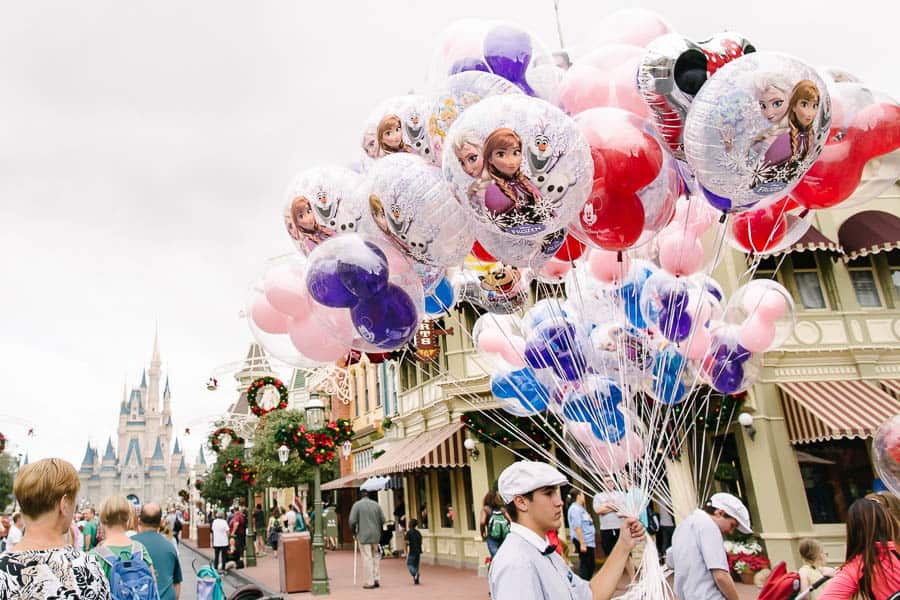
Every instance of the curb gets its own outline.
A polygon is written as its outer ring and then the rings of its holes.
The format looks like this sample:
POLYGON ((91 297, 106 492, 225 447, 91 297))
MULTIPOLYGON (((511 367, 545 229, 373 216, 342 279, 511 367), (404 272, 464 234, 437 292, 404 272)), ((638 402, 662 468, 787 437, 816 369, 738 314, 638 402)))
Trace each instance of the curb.
MULTIPOLYGON (((249 585, 257 587, 262 590, 265 596, 273 600, 282 598, 280 592, 274 592, 268 589, 265 585, 242 573, 240 569, 233 569, 223 574, 223 578, 229 578, 236 581, 241 582, 241 585, 236 585, 232 587, 238 588, 249 585)), ((181 539, 181 546, 185 547, 197 555, 202 557, 211 563, 213 556, 196 547, 192 541, 181 539)))

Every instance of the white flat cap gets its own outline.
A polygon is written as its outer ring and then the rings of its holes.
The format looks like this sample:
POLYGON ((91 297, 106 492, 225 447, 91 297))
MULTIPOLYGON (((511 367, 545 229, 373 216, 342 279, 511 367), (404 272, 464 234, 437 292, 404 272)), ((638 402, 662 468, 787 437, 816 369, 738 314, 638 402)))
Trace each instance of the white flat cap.
POLYGON ((532 461, 518 461, 506 468, 501 474, 498 481, 498 492, 505 503, 512 502, 515 496, 526 494, 543 487, 561 485, 568 482, 565 476, 553 467, 545 463, 532 461))
POLYGON ((716 493, 711 496, 709 503, 712 507, 723 510, 728 516, 734 518, 738 523, 738 530, 745 534, 751 534, 752 532, 750 519, 748 510, 741 500, 729 493, 716 493))

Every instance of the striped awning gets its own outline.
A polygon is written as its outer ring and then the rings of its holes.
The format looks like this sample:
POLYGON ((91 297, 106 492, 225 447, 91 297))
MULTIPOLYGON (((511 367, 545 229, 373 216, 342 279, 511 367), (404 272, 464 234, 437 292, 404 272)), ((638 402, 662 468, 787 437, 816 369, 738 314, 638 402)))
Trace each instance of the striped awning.
POLYGON ((886 391, 890 393, 895 397, 900 399, 900 379, 889 379, 885 380, 880 380, 879 383, 886 391))
POLYGON ((846 438, 870 438, 881 424, 900 412, 900 400, 888 394, 878 387, 859 380, 838 381, 812 381, 777 383, 778 387, 782 390, 785 418, 789 436, 792 444, 800 444, 846 438))
POLYGON ((828 252, 839 255, 844 253, 839 244, 830 239, 813 226, 810 227, 799 240, 787 248, 774 254, 794 253, 808 251, 817 251, 828 252))
POLYGON ((462 467, 467 465, 467 454, 464 447, 464 424, 460 422, 448 424, 407 439, 399 441, 387 449, 385 453, 364 469, 323 485, 321 489, 326 490, 350 487, 357 487, 368 478, 373 476, 394 474, 421 468, 443 468, 462 467))

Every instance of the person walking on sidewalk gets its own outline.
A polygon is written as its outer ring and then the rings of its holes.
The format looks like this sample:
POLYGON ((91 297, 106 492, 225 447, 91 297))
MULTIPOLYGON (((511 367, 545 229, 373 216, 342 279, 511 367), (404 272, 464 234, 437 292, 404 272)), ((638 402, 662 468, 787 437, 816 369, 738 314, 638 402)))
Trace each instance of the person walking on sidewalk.
POLYGON ((705 508, 696 510, 676 527, 667 560, 674 571, 674 591, 678 597, 700 600, 739 600, 738 592, 730 573, 722 535, 732 534, 736 528, 744 534, 752 533, 748 509, 738 498, 728 493, 717 493, 712 495, 705 508))
POLYGON ((610 600, 629 564, 631 550, 645 535, 643 527, 637 519, 632 517, 624 519, 618 541, 600 571, 588 582, 573 573, 553 545, 549 544, 546 535, 547 531, 558 529, 562 524, 563 501, 558 487, 567 482, 566 477, 550 465, 531 461, 517 461, 502 472, 498 481, 499 493, 512 520, 510 533, 491 562, 489 574, 490 592, 493 600, 610 600))
POLYGON ((148 503, 141 507, 138 523, 139 532, 131 538, 142 544, 148 551, 154 567, 159 596, 159 600, 178 600, 183 577, 177 551, 175 545, 158 531, 162 522, 161 506, 155 503, 148 503))
POLYGON ((255 540, 255 547, 257 556, 261 557, 266 555, 265 549, 266 535, 263 534, 266 532, 266 521, 265 514, 260 503, 256 503, 256 508, 252 515, 255 530, 257 533, 255 540))
POLYGON ((379 543, 383 526, 385 522, 385 516, 379 504, 370 498, 366 491, 360 491, 361 498, 352 505, 349 517, 349 524, 360 547, 360 551, 363 557, 364 589, 370 589, 380 587, 379 579, 380 573, 380 554, 379 543))
POLYGON ((407 560, 407 565, 409 572, 413 579, 415 585, 419 585, 419 571, 420 559, 422 548, 422 538, 421 534, 417 529, 418 521, 412 518, 409 523, 407 531, 405 535, 407 560))
POLYGON ((569 523, 570 536, 574 544, 579 557, 579 576, 588 582, 593 575, 595 564, 596 535, 594 523, 592 518, 585 508, 585 495, 583 491, 575 490, 570 496, 575 496, 568 510, 567 515, 569 523))
POLYGON ((219 510, 216 517, 211 526, 212 539, 212 543, 214 550, 214 568, 224 571, 225 563, 225 553, 229 544, 229 527, 225 517, 225 511, 219 510))

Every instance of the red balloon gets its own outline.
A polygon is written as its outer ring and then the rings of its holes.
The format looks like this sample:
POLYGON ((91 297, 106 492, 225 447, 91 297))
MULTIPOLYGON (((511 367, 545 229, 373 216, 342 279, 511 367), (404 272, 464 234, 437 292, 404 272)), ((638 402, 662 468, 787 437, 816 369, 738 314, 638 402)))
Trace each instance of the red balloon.
POLYGON ((854 150, 865 157, 865 162, 871 159, 894 151, 900 148, 900 105, 882 103, 867 106, 861 109, 854 117, 848 132, 858 137, 858 143, 854 150))
POLYGON ((863 156, 857 151, 856 144, 857 136, 849 129, 847 136, 836 141, 832 138, 825 146, 820 156, 791 192, 792 197, 800 204, 809 209, 820 209, 832 207, 847 199, 854 191, 861 181, 863 168, 868 158, 863 156))
POLYGON ((566 234, 563 244, 554 256, 554 258, 565 261, 572 261, 580 257, 584 252, 587 245, 580 241, 570 234, 566 234))
POLYGON ((471 250, 471 254, 476 258, 484 262, 497 262, 497 259, 490 254, 476 239, 471 250))
POLYGON ((594 187, 579 216, 580 224, 586 235, 600 247, 607 250, 620 251, 631 247, 639 238, 644 229, 645 219, 644 207, 639 197, 634 193, 616 193, 602 180, 594 180, 594 187))
POLYGON ((764 209, 747 211, 736 215, 732 223, 732 233, 734 240, 740 244, 745 251, 758 253, 768 251, 778 246, 783 239, 787 230, 787 222, 784 209, 784 200, 764 209))

